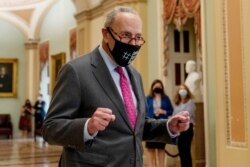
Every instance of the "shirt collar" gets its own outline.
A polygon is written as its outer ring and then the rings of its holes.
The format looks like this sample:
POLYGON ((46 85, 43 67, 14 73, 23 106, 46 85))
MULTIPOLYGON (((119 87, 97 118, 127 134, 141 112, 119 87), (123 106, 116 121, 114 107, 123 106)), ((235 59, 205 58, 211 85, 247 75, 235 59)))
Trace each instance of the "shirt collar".
POLYGON ((113 71, 117 66, 117 65, 111 58, 105 50, 103 48, 101 43, 99 47, 100 48, 98 48, 101 55, 103 59, 109 70, 109 71, 113 71))

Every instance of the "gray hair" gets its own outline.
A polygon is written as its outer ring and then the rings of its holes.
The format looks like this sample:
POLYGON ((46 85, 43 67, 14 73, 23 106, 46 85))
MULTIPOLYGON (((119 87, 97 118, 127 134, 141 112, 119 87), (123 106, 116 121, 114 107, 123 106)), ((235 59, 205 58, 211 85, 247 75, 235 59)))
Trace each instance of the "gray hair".
POLYGON ((117 14, 118 13, 122 12, 129 13, 137 15, 139 14, 133 9, 129 7, 121 6, 117 6, 119 7, 116 7, 106 15, 106 19, 104 23, 104 27, 110 27, 114 21, 117 14))

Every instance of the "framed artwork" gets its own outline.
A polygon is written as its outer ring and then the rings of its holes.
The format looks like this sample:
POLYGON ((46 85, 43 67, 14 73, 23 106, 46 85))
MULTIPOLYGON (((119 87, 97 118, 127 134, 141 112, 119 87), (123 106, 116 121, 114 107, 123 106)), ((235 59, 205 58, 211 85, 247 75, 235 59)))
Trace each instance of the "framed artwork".
MULTIPOLYGON (((39 51, 40 67, 40 76, 43 69, 48 61, 49 55, 49 41, 45 41, 40 43, 39 44, 39 51)), ((41 77, 40 78, 41 80, 41 77)))
POLYGON ((56 81, 58 73, 61 68, 65 63, 66 53, 64 52, 62 52, 51 56, 51 73, 50 77, 51 75, 50 80, 51 80, 50 85, 50 89, 51 91, 50 90, 51 95, 54 88, 56 81))
POLYGON ((0 58, 0 97, 16 97, 17 95, 17 59, 7 58, 0 58))

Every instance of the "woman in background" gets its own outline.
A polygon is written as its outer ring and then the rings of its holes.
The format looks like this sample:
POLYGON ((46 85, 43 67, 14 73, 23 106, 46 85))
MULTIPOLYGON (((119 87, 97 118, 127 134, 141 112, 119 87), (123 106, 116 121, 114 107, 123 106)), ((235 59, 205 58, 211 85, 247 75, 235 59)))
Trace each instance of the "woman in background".
POLYGON ((178 142, 177 142, 179 153, 180 158, 181 162, 181 167, 192 167, 192 166, 191 145, 194 133, 193 128, 193 126, 195 122, 195 114, 196 108, 195 104, 192 99, 193 96, 192 95, 190 92, 190 91, 186 85, 180 85, 177 89, 177 91, 174 100, 175 106, 173 115, 174 115, 182 111, 188 111, 190 116, 190 126, 188 130, 184 132, 180 133, 180 135, 178 138, 178 142))
MULTIPOLYGON (((158 79, 155 79, 151 85, 150 93, 147 97, 147 101, 148 107, 147 117, 153 118, 156 119, 165 119, 173 113, 173 108, 170 100, 168 96, 166 95, 162 81, 158 79)), ((147 142, 146 143, 147 153, 148 167, 154 167, 156 163, 157 158, 158 160, 159 167, 164 167, 165 165, 165 143, 147 142), (158 157, 157 155, 158 152, 158 157)))
POLYGON ((21 114, 19 124, 19 128, 22 132, 22 137, 29 137, 32 129, 32 123, 31 119, 32 119, 33 108, 31 103, 29 99, 27 99, 21 109, 21 114))

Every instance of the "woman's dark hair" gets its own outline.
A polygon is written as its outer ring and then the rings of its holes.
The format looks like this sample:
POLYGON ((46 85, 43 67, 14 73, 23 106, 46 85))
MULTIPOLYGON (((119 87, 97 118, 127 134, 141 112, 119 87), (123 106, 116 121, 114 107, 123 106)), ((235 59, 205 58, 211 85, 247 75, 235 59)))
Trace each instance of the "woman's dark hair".
POLYGON ((24 106, 29 107, 33 106, 32 105, 30 100, 28 99, 26 99, 25 102, 24 106))
POLYGON ((162 85, 161 86, 163 90, 161 94, 162 98, 164 96, 166 96, 166 94, 164 90, 164 86, 161 80, 157 79, 156 79, 152 82, 151 86, 149 96, 154 97, 154 93, 153 90, 154 85, 158 83, 162 85))

